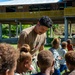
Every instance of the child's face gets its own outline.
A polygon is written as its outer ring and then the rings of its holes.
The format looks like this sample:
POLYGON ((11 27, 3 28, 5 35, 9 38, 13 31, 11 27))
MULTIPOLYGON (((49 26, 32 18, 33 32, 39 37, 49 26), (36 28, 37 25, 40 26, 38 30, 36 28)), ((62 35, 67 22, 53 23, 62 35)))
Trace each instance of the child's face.
POLYGON ((59 43, 58 43, 55 45, 56 49, 60 48, 59 47, 59 43))
POLYGON ((32 61, 30 60, 26 60, 25 67, 27 71, 30 70, 31 65, 32 61))
POLYGON ((28 72, 26 71, 30 70, 31 65, 32 61, 30 60, 25 60, 23 67, 23 72, 28 72))

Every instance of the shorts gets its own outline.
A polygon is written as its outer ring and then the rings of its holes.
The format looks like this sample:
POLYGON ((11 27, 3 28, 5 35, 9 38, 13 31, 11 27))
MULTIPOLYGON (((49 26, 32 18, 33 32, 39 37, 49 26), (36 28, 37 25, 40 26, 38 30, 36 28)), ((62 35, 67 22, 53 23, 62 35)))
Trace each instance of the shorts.
POLYGON ((67 70, 67 66, 65 65, 60 65, 60 72, 65 71, 63 70, 67 70))
POLYGON ((60 70, 61 69, 55 69, 53 74, 51 75, 61 75, 60 70))

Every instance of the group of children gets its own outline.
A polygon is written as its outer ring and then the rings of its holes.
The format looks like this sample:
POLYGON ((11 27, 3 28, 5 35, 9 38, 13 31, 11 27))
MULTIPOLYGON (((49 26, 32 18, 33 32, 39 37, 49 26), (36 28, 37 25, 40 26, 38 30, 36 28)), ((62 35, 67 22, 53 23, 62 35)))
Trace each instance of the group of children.
POLYGON ((37 57, 37 61, 38 59, 37 64, 39 66, 40 70, 40 72, 35 74, 31 74, 30 70, 31 72, 33 70, 32 63, 32 56, 29 51, 30 51, 30 48, 28 44, 24 44, 19 50, 17 50, 9 44, 3 43, 1 44, 0 45, 0 75, 52 75, 53 72, 52 69, 54 65, 54 58, 52 52, 51 52, 48 50, 44 50, 40 51, 40 52, 37 57))
POLYGON ((32 60, 33 62, 32 58, 33 58, 31 54, 30 53, 30 46, 28 44, 24 44, 19 50, 14 50, 16 49, 11 46, 11 45, 4 43, 0 44, 0 75, 61 75, 61 72, 65 70, 64 74, 62 75, 74 75, 75 73, 75 50, 74 52, 71 44, 70 46, 70 40, 67 40, 67 42, 65 41, 60 44, 60 40, 57 38, 55 38, 52 42, 52 47, 48 50, 43 50, 38 53, 37 60, 37 64, 39 68, 40 71, 37 73, 36 73, 34 68, 32 64, 32 60), (66 50, 69 49, 68 51, 66 50), (68 69, 69 71, 66 70, 68 69), (69 42, 69 46, 68 44, 69 42), (73 51, 70 51, 71 50, 73 51))
POLYGON ((71 40, 69 38, 67 41, 63 41, 60 45, 60 39, 59 38, 55 38, 52 42, 52 47, 49 49, 53 54, 55 62, 54 67, 54 71, 53 75, 61 75, 61 72, 65 71, 66 73, 68 69, 66 65, 65 54, 69 51, 73 51, 74 53, 73 48, 73 47, 71 43, 71 40))

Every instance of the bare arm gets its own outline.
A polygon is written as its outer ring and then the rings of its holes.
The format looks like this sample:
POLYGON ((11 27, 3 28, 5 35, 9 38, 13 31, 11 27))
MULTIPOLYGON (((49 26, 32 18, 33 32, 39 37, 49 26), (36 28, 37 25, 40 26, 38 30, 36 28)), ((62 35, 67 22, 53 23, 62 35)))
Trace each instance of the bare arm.
POLYGON ((22 32, 20 35, 19 40, 18 38, 18 43, 17 48, 21 48, 22 45, 25 44, 25 40, 27 36, 25 32, 22 32))
POLYGON ((44 45, 42 45, 39 49, 39 51, 44 50, 44 45))

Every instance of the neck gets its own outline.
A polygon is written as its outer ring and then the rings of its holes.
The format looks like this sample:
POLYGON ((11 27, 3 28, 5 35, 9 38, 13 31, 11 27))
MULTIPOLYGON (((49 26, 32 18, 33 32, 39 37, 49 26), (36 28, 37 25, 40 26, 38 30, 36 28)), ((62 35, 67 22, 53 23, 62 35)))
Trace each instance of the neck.
POLYGON ((45 74, 48 75, 52 75, 54 73, 51 72, 51 68, 50 67, 46 69, 45 74))
POLYGON ((37 35, 37 29, 35 25, 34 31, 37 35))

